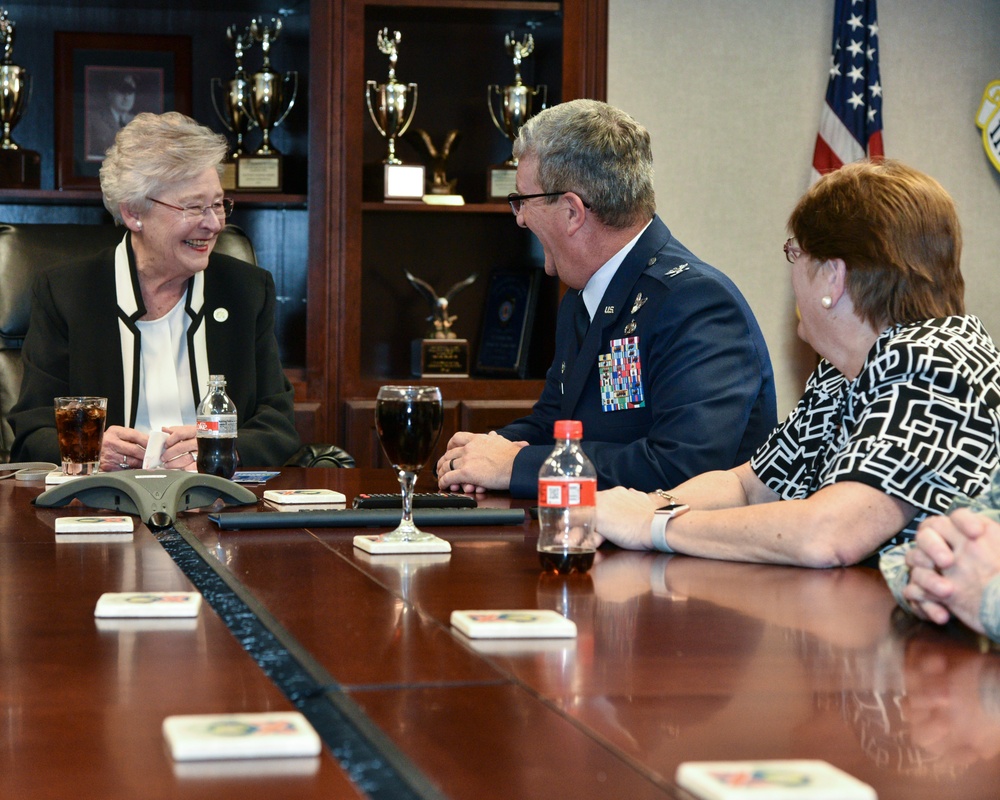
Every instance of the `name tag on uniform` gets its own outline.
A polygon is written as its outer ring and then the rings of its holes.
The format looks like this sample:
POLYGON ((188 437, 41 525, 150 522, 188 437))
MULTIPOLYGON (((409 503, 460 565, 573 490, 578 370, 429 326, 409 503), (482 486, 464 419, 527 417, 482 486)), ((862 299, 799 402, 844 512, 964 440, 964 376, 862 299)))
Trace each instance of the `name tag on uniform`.
POLYGON ((602 410, 608 412, 645 407, 644 392, 642 381, 639 336, 611 340, 609 353, 600 354, 598 361, 601 395, 602 410))

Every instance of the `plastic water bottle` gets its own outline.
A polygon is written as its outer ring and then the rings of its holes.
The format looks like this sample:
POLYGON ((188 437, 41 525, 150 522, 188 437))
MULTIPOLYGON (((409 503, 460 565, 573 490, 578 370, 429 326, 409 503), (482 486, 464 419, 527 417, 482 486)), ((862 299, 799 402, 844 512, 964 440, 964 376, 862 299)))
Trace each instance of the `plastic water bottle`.
POLYGON ((218 476, 229 479, 235 474, 237 466, 237 410, 232 400, 225 392, 226 381, 224 375, 210 375, 207 393, 198 406, 196 423, 198 448, 197 467, 199 472, 218 476))
POLYGON ((538 492, 540 533, 537 547, 542 567, 547 571, 560 573, 585 572, 592 566, 596 549, 594 524, 595 520, 596 470, 581 446, 582 422, 574 420, 560 420, 555 423, 554 432, 556 446, 539 471, 539 487, 538 492))

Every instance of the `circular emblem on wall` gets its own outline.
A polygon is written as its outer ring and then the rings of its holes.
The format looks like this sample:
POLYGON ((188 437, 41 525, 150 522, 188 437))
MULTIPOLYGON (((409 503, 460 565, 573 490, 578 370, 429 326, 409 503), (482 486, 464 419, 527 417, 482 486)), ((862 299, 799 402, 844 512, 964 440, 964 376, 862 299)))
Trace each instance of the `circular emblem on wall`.
POLYGON ((984 91, 977 115, 976 123, 982 130, 982 139, 984 148, 988 157, 996 169, 1000 172, 1000 80, 989 83, 984 91))

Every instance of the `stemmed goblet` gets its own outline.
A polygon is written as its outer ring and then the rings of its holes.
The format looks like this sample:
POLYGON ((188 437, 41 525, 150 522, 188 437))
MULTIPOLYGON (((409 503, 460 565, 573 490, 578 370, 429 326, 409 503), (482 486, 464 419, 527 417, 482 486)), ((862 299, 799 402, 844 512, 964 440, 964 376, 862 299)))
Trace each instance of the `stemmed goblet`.
POLYGON ((402 516, 399 525, 395 530, 380 537, 382 542, 417 542, 435 539, 434 535, 419 530, 412 521, 412 503, 417 474, 427 461, 439 437, 443 420, 443 407, 440 388, 425 386, 384 386, 379 389, 375 409, 375 421, 382 448, 399 476, 402 499, 402 516))

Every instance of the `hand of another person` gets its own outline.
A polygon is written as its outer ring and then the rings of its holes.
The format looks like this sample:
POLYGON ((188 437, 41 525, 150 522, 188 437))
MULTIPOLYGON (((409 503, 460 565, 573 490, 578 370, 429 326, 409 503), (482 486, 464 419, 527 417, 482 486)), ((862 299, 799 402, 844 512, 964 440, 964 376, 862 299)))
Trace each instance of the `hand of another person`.
POLYGON ((487 434, 475 434, 467 432, 458 432, 451 439, 444 454, 438 462, 437 471, 440 489, 447 491, 483 492, 487 490, 509 490, 514 458, 527 442, 512 442, 494 432, 487 434))
POLYGON ((170 469, 183 469, 189 471, 196 471, 198 450, 195 426, 165 426, 161 430, 168 435, 166 440, 161 458, 163 468, 170 469))
POLYGON ((938 572, 939 568, 950 566, 954 561, 954 554, 945 537, 937 530, 936 526, 953 528, 953 524, 947 516, 931 517, 919 526, 913 547, 907 551, 906 562, 910 572, 908 583, 903 589, 903 596, 916 616, 940 624, 945 624, 951 617, 945 603, 955 587, 938 572))
POLYGON ((652 548, 651 531, 654 510, 662 504, 654 500, 655 496, 633 489, 616 487, 597 493, 596 510, 596 526, 599 539, 606 539, 625 549, 639 550, 652 548))
POLYGON ((934 570, 923 567, 911 567, 908 584, 903 588, 903 596, 909 607, 917 617, 939 624, 946 624, 952 616, 946 603, 954 588, 950 582, 934 570))
POLYGON ((990 518, 967 509, 961 509, 950 515, 950 519, 962 538, 951 546, 955 555, 953 566, 942 569, 943 576, 951 581, 955 589, 948 602, 948 607, 952 614, 978 633, 984 633, 981 604, 984 589, 1000 572, 1000 524, 990 518))
POLYGON ((112 425, 106 429, 103 437, 100 458, 100 471, 107 472, 125 469, 138 469, 142 467, 146 446, 148 442, 148 435, 137 430, 116 425, 112 425))
POLYGON ((980 611, 983 589, 1000 571, 1000 524, 968 509, 960 509, 947 516, 929 518, 917 529, 916 546, 906 560, 911 566, 910 583, 904 591, 906 599, 929 619, 942 624, 952 615, 977 632, 983 633, 980 611))

